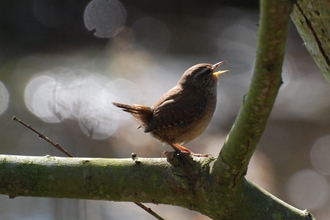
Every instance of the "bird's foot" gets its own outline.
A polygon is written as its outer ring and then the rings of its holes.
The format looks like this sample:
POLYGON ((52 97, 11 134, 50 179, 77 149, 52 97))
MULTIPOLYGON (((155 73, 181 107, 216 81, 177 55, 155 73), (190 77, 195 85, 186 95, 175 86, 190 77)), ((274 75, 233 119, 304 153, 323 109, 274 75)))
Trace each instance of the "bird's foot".
POLYGON ((169 152, 168 151, 164 151, 163 153, 162 151, 161 158, 162 158, 167 156, 169 152))
POLYGON ((192 155, 194 156, 195 154, 194 153, 190 151, 191 152, 181 151, 173 151, 175 152, 164 151, 163 153, 162 151, 161 158, 166 157, 170 154, 175 154, 188 156, 192 155))
POLYGON ((161 157, 166 157, 167 161, 175 167, 181 166, 184 164, 193 164, 193 158, 192 158, 190 153, 184 152, 173 151, 167 152, 169 151, 164 151, 161 155, 161 157))
MULTIPOLYGON (((175 151, 179 153, 179 154, 195 156, 196 157, 208 157, 212 155, 210 154, 201 154, 192 152, 192 151, 185 147, 179 144, 175 143, 169 143, 175 151)), ((165 151, 162 155, 166 156, 167 153, 169 153, 165 151)))

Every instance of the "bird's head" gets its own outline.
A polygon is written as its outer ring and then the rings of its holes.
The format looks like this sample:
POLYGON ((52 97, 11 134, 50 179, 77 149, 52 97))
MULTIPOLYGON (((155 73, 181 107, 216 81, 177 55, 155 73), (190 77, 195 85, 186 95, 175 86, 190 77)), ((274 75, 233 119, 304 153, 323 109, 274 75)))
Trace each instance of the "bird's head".
POLYGON ((224 63, 226 61, 222 61, 215 64, 214 65, 205 63, 197 64, 187 69, 179 81, 179 85, 180 84, 184 87, 188 86, 197 87, 201 87, 203 88, 217 85, 218 77, 221 74, 229 71, 230 70, 215 71, 218 67, 224 63))

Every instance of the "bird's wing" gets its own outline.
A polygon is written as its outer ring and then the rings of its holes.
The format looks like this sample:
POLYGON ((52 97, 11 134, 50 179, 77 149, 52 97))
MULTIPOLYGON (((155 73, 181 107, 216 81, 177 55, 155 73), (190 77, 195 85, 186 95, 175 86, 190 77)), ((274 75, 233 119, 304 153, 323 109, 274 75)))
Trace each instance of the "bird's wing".
POLYGON ((163 100, 155 106, 153 114, 149 122, 149 124, 145 131, 145 132, 149 132, 155 129, 163 127, 175 127, 179 128, 184 127, 193 121, 202 116, 205 111, 205 109, 207 102, 207 98, 200 96, 196 97, 195 95, 189 94, 183 94, 179 95, 175 94, 168 97, 167 99, 163 100))

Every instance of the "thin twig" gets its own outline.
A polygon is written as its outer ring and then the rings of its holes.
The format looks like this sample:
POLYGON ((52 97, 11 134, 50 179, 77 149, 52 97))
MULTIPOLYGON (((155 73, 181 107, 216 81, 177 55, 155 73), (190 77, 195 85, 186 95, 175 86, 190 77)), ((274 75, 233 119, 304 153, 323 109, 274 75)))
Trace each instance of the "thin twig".
POLYGON ((59 144, 54 142, 50 139, 38 131, 28 124, 19 119, 15 116, 14 115, 12 119, 20 123, 37 134, 38 134, 39 138, 40 138, 46 141, 55 147, 69 157, 73 157, 73 155, 72 155, 59 145, 59 144))
POLYGON ((151 208, 146 207, 146 206, 139 202, 133 202, 140 207, 153 216, 157 219, 160 220, 164 220, 163 218, 153 211, 152 212, 151 208))
MULTIPOLYGON (((69 157, 73 157, 73 155, 68 152, 57 143, 54 142, 50 139, 34 128, 28 124, 19 119, 15 116, 13 116, 13 120, 18 122, 20 123, 37 134, 38 134, 39 138, 40 138, 46 141, 55 147, 69 157)), ((160 220, 165 220, 161 217, 150 208, 146 207, 146 206, 139 202, 133 202, 137 205, 153 216, 157 219, 160 220)))

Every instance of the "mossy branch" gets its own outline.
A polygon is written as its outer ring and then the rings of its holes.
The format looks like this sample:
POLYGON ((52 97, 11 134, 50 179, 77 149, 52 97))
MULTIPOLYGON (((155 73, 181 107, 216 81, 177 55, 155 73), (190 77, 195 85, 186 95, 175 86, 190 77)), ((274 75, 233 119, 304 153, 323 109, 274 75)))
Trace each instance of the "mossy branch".
POLYGON ((288 0, 273 1, 263 0, 261 3, 261 9, 256 59, 253 75, 249 89, 243 100, 241 109, 231 130, 219 155, 214 167, 214 174, 216 178, 227 184, 236 185, 242 184, 243 177, 246 173, 248 164, 265 128, 268 119, 273 107, 277 94, 282 83, 281 73, 290 18, 290 14, 292 7, 292 2, 288 0))
POLYGON ((329 22, 330 10, 330 0, 319 0, 315 1, 303 0, 298 0, 294 6, 291 15, 292 20, 294 23, 300 35, 303 39, 305 43, 306 48, 310 53, 316 63, 328 81, 330 82, 330 26, 329 22))
POLYGON ((196 158, 190 163, 180 163, 181 158, 177 157, 172 158, 169 163, 164 159, 139 158, 134 160, 130 159, 71 158, 64 158, 47 156, 43 157, 0 155, 0 193, 8 195, 12 198, 19 196, 28 196, 101 200, 120 201, 129 201, 167 204, 176 205, 197 211, 214 219, 300 219, 314 219, 307 211, 301 211, 288 205, 247 181, 244 181, 245 192, 238 199, 234 198, 224 200, 226 192, 212 177, 210 173, 214 158, 196 158), (236 207, 230 210, 224 209, 227 203, 235 203, 236 207))

